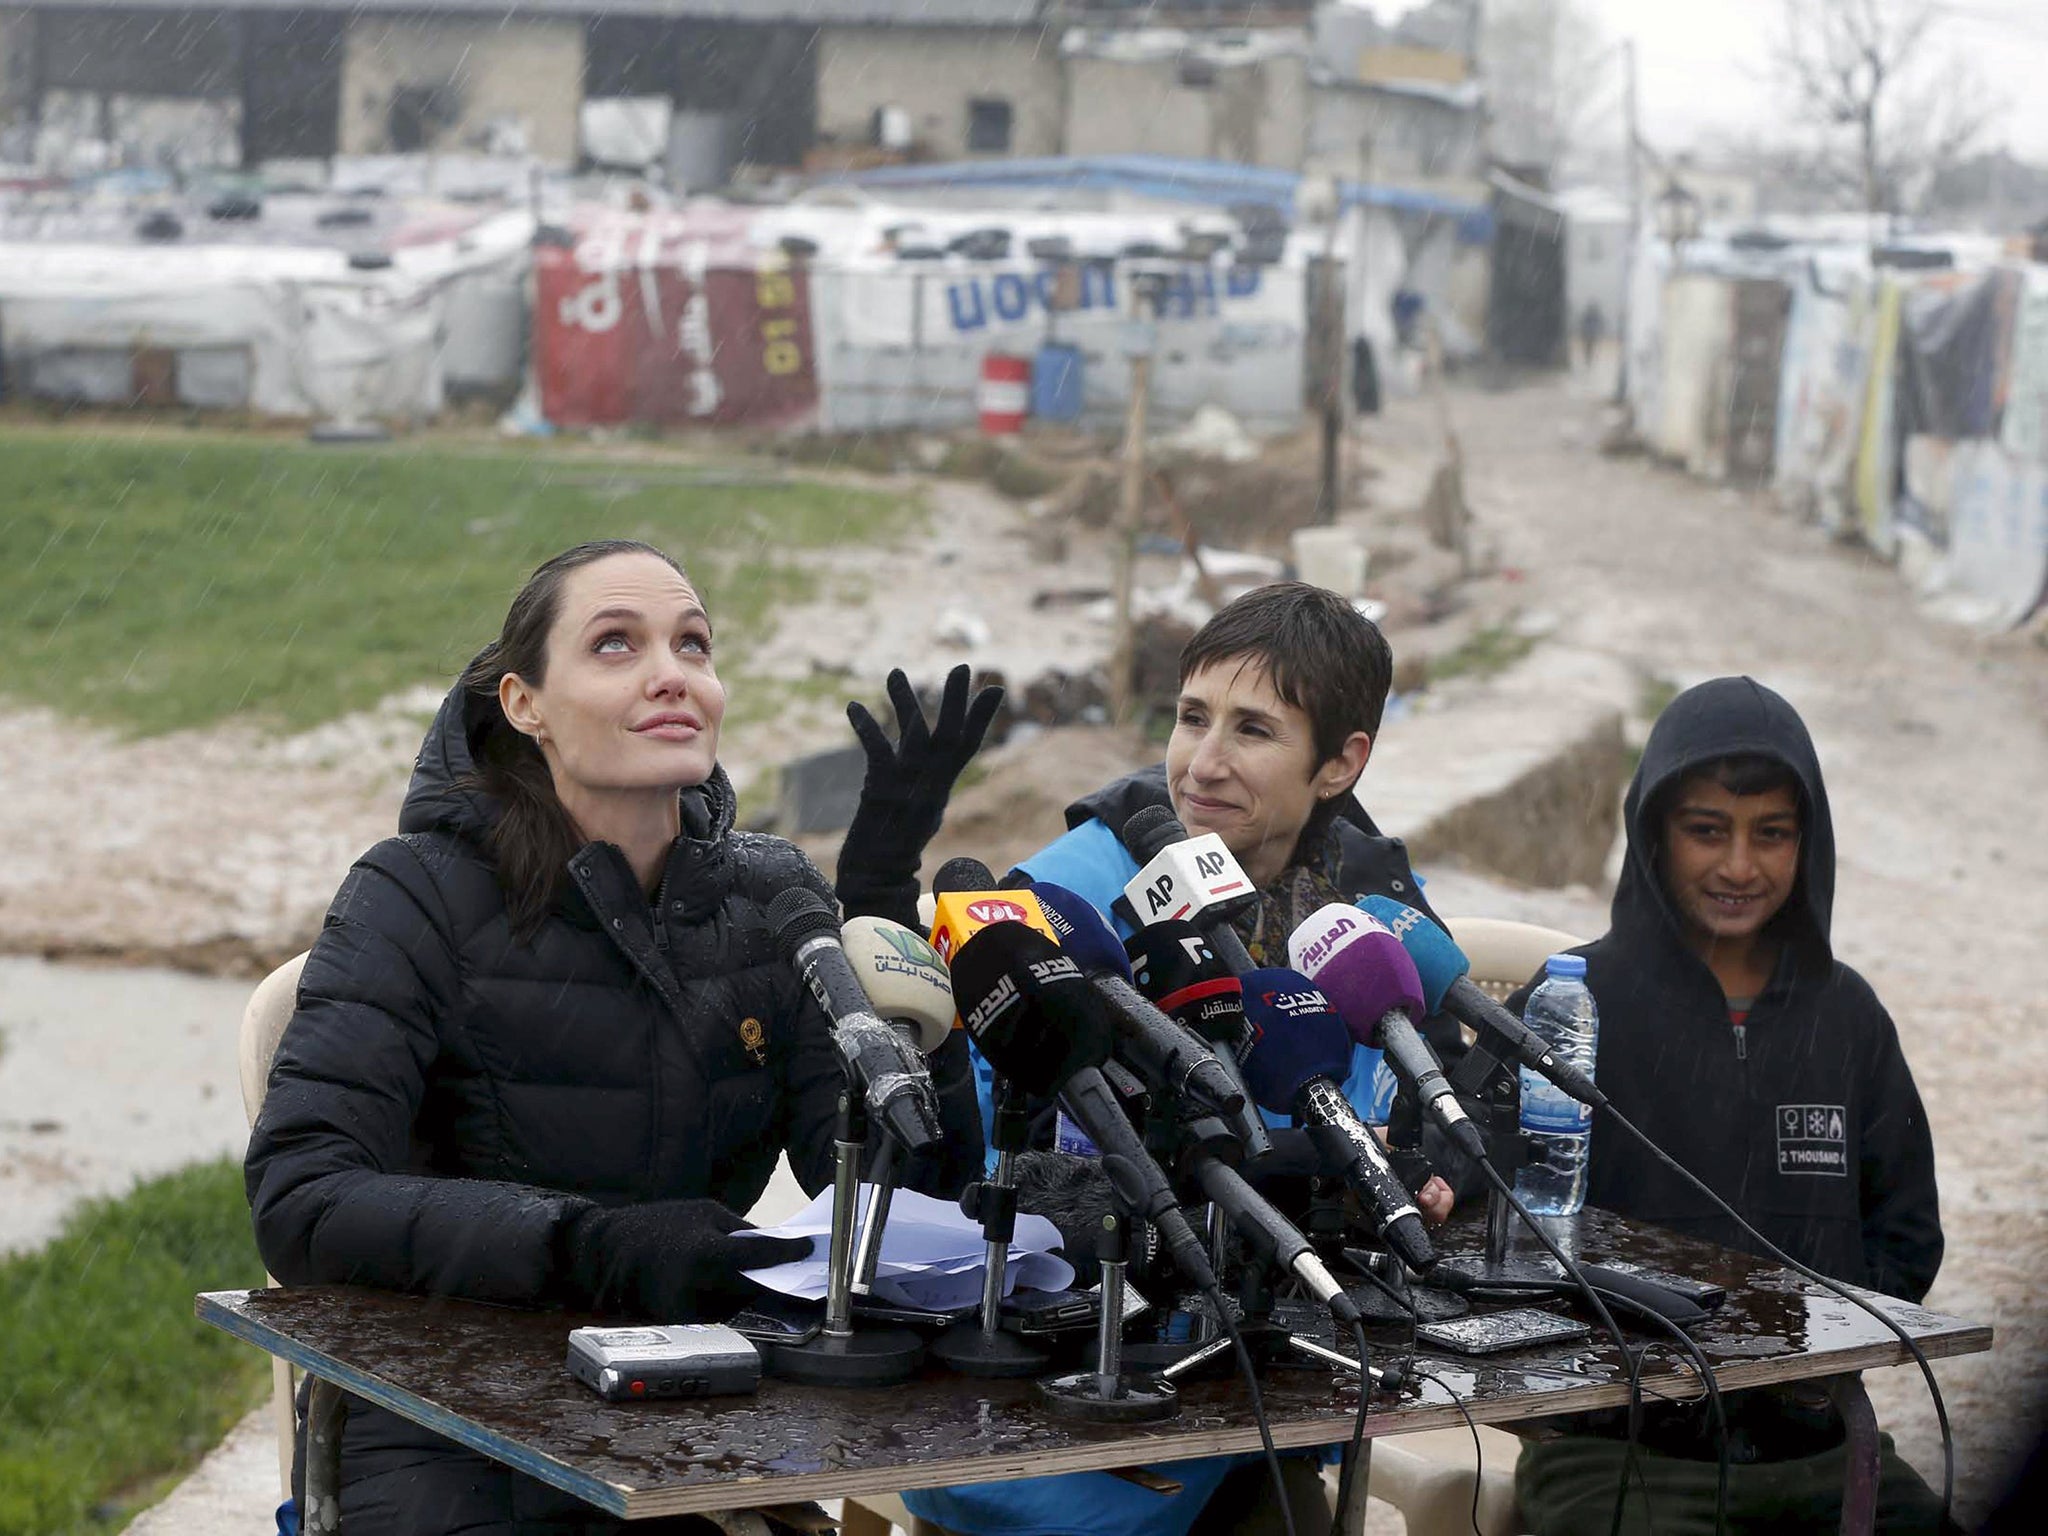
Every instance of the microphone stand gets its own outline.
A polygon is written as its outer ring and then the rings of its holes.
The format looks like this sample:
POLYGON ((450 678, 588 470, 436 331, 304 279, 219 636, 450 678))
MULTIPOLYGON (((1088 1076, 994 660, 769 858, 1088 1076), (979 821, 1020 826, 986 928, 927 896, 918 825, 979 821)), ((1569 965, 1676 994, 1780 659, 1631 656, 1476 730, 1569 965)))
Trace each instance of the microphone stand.
MULTIPOLYGON (((851 1084, 841 1090, 835 1134, 835 1172, 825 1314, 819 1334, 800 1344, 768 1344, 764 1350, 764 1368, 772 1375, 799 1383, 832 1386, 884 1386, 906 1381, 919 1369, 926 1351, 918 1335, 906 1329, 887 1327, 854 1331, 852 1319, 854 1230, 859 1214, 860 1162, 867 1135, 866 1097, 851 1084)), ((879 1216, 871 1214, 868 1226, 879 1235, 879 1216)))
POLYGON ((885 1136, 871 1164, 869 1182, 874 1191, 860 1232, 851 1267, 850 1290, 855 1295, 867 1297, 871 1292, 897 1177, 895 1140, 885 1136))
POLYGON ((1048 1365, 1051 1356, 1001 1328, 1001 1311, 1007 1272, 1008 1250, 1016 1229, 1015 1157, 1028 1143, 1028 1119, 1015 1087, 1005 1078, 996 1079, 992 1142, 998 1154, 994 1177, 976 1186, 976 1211, 981 1220, 986 1250, 983 1292, 978 1319, 963 1319, 947 1326, 931 1344, 931 1355, 964 1375, 989 1378, 1012 1378, 1037 1374, 1048 1365))
POLYGON ((1517 1086, 1519 1071, 1496 1051, 1489 1033, 1481 1030, 1451 1077, 1452 1086, 1461 1096, 1478 1099, 1484 1108, 1478 1119, 1502 1183, 1489 1183, 1483 1252, 1442 1256, 1429 1277, 1444 1287, 1460 1292, 1484 1294, 1490 1287, 1525 1285, 1532 1281, 1556 1281, 1562 1274, 1554 1264, 1509 1257, 1510 1237, 1516 1217, 1502 1185, 1511 1185, 1528 1152, 1520 1130, 1517 1086))
POLYGON ((1179 1409, 1176 1388, 1161 1380, 1124 1374, 1122 1344, 1124 1279, 1129 1257, 1129 1214, 1119 1207, 1106 1217, 1097 1241, 1101 1267, 1101 1293, 1096 1369, 1068 1374, 1039 1382, 1040 1398, 1054 1414, 1099 1423, 1149 1422, 1175 1415, 1179 1409))

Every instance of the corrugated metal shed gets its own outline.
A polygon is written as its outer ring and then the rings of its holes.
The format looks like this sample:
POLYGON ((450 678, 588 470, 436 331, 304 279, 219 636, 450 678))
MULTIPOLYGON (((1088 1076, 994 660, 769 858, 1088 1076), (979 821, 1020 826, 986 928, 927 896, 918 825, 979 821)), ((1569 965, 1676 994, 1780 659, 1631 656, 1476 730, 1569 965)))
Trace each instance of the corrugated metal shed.
MULTIPOLYGON (((398 13, 421 17, 487 17, 494 20, 572 16, 627 16, 737 22, 825 25, 1017 27, 1036 23, 1046 0, 544 0, 540 3, 516 3, 512 0, 346 0, 345 10, 351 14, 398 13)), ((299 11, 311 8, 302 0, 118 0, 26 0, 27 11, 299 11)))

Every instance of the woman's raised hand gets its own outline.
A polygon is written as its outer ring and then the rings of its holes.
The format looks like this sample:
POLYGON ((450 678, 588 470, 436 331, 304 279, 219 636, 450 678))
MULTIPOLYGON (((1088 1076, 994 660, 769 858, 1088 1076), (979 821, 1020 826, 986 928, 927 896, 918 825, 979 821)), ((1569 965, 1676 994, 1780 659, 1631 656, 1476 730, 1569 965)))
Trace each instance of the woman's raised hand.
POLYGON ((870 711, 858 702, 848 703, 847 715, 868 760, 860 800, 840 852, 837 889, 847 916, 878 915, 915 925, 916 875, 924 848, 939 829, 954 782, 979 749, 1004 696, 1001 687, 987 686, 970 696, 970 668, 962 663, 948 674, 935 720, 929 723, 903 670, 892 670, 886 687, 898 721, 894 744, 870 711))

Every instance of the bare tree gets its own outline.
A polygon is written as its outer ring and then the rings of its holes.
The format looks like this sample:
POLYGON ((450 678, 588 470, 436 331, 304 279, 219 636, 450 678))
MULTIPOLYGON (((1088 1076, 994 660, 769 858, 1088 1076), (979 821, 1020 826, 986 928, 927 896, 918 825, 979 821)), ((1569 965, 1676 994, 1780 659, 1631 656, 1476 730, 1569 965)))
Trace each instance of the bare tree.
POLYGON ((1479 44, 1481 72, 1486 84, 1494 152, 1501 159, 1554 172, 1581 147, 1613 58, 1596 21, 1579 0, 1500 0, 1485 9, 1479 44))
POLYGON ((1967 65, 1938 51, 1940 0, 1782 0, 1780 26, 1770 56, 1771 72, 1791 94, 1794 114, 1822 131, 1817 162, 1873 216, 1894 213, 1933 176, 1966 153, 2000 111, 1967 65))

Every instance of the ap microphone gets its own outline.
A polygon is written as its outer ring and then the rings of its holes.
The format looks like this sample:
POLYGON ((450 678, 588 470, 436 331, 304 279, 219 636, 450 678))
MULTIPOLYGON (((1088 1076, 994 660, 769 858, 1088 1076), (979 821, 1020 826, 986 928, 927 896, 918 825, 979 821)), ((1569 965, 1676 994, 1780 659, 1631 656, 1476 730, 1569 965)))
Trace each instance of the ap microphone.
MULTIPOLYGON (((1241 983, 1226 967, 1202 932, 1186 921, 1163 920, 1137 930, 1126 946, 1137 988, 1163 1012, 1205 1040, 1248 1101, 1252 1096, 1243 1083, 1241 1060, 1252 1044, 1252 1034, 1243 1012, 1241 983)), ((1256 1160, 1265 1156, 1272 1145, 1262 1119, 1248 1109, 1230 1122, 1243 1142, 1246 1157, 1256 1160)))
POLYGON ((1339 1170, 1369 1216, 1380 1239, 1412 1270, 1423 1272, 1435 1263, 1435 1255, 1411 1196, 1393 1171, 1383 1148, 1338 1086, 1349 1067, 1353 1046, 1351 1034, 1326 997, 1309 979, 1293 969, 1275 968, 1252 971, 1243 978, 1245 1010, 1258 1038, 1244 1064, 1246 1079, 1262 1107, 1277 1114, 1293 1113, 1307 1126, 1320 1153, 1339 1170))
POLYGON ((922 936, 890 919, 862 915, 846 922, 839 937, 859 982, 879 1017, 900 1027, 920 1052, 929 1055, 946 1041, 956 1022, 949 970, 922 936))
POLYGON ((1142 868, 1125 887, 1124 895, 1142 925, 1149 926, 1162 921, 1191 921, 1208 939, 1231 974, 1239 975, 1255 966, 1230 921, 1231 916, 1247 907, 1256 897, 1255 886, 1216 833, 1193 838, 1168 807, 1150 805, 1126 821, 1121 840, 1142 868))
POLYGON ((1117 1029, 1121 1049, 1145 1077, 1197 1111, 1230 1118, 1245 1111, 1246 1096, 1200 1038, 1166 1015, 1131 984, 1131 969, 1122 946, 1095 908, 1076 893, 1059 885, 1035 881, 1031 887, 1064 955, 1076 962, 1098 993, 1117 1029))
POLYGON ((1426 1015, 1417 970, 1399 941, 1382 923, 1356 908, 1330 902, 1306 919, 1289 938, 1289 949, 1296 968, 1311 978, 1328 996, 1358 1043, 1381 1049, 1391 1067, 1413 1090, 1455 1145, 1477 1160, 1486 1157, 1484 1141, 1458 1102, 1433 1052, 1415 1030, 1414 1021, 1426 1015))
POLYGON ((1210 1290, 1218 1283, 1197 1238, 1180 1210, 1167 1180, 1124 1115, 1100 1069, 1110 1054, 1114 1030, 1077 964, 1061 954, 1054 941, 1021 923, 998 923, 970 935, 956 954, 951 970, 956 1007, 972 1039, 994 1069, 1030 1095, 1057 1096, 1069 1117, 1103 1150, 1103 1169, 1129 1207, 1156 1226, 1182 1272, 1201 1289, 1210 1290))
POLYGON ((840 941, 837 916, 826 901, 808 888, 792 887, 773 899, 766 914, 781 949, 832 1022, 831 1037, 842 1062, 863 1092, 870 1113, 906 1153, 917 1152, 942 1140, 941 1123, 936 1096, 924 1059, 904 1033, 878 1018, 840 941))
POLYGON ((1399 940, 1416 967, 1427 1011, 1446 1013, 1468 1027, 1490 1032, 1510 1048, 1518 1062, 1540 1075, 1575 1100, 1594 1107, 1604 1106, 1606 1098, 1586 1073, 1557 1058, 1541 1037, 1469 979, 1470 961, 1448 933, 1422 913, 1384 896, 1362 897, 1356 905, 1386 926, 1399 940))

